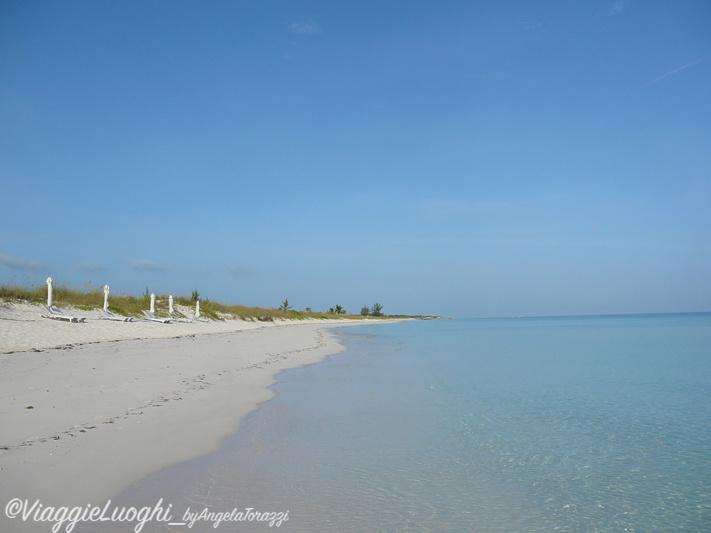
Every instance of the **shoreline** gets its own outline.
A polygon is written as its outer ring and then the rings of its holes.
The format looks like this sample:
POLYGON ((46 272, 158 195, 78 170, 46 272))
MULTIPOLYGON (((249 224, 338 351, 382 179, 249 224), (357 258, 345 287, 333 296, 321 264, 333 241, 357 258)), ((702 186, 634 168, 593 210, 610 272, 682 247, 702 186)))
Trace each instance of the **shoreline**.
POLYGON ((21 352, 70 347, 105 342, 167 338, 176 338, 195 335, 226 333, 271 327, 288 324, 342 324, 348 322, 368 324, 391 320, 407 320, 402 318, 388 319, 379 318, 351 319, 340 318, 312 319, 291 319, 275 318, 270 321, 249 320, 227 318, 221 321, 212 320, 188 322, 173 322, 165 324, 139 319, 129 322, 103 320, 99 318, 98 310, 88 311, 76 309, 67 310, 67 314, 85 319, 84 323, 69 323, 62 321, 40 318, 43 311, 39 304, 23 302, 4 302, 0 300, 0 355, 21 352))
MULTIPOLYGON (((386 321, 343 320, 254 323, 213 324, 218 330, 200 327, 211 324, 179 324, 170 332, 170 325, 146 323, 151 328, 128 331, 156 337, 115 340, 88 335, 84 324, 58 323, 40 318, 25 329, 37 331, 37 345, 27 350, 7 352, 19 344, 6 317, 12 310, 5 309, 0 324, 0 388, 3 392, 0 402, 0 498, 4 506, 12 498, 39 500, 46 506, 74 506, 99 505, 137 481, 169 465, 200 457, 219 448, 224 437, 234 434, 243 418, 275 394, 270 388, 280 371, 312 364, 345 349, 327 329, 343 326, 390 322, 386 321), (48 326, 65 328, 65 336, 56 348, 40 347, 48 326), (157 337, 168 332, 172 337, 157 337)), ((4 531, 30 531, 42 523, 11 521, 2 513, 0 527, 4 531)), ((141 323, 111 323, 98 325, 105 337, 107 327, 125 335, 125 326, 145 325, 141 323)))

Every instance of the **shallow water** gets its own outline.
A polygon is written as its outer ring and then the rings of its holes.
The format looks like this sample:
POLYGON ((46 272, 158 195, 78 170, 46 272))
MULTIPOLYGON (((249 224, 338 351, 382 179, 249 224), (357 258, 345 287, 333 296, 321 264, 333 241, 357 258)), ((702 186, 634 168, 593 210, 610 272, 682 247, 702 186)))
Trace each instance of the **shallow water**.
MULTIPOLYGON (((208 508, 218 513, 251 507, 261 511, 290 511, 278 530, 299 532, 330 531, 707 531, 711 529, 711 314, 679 315, 425 321, 346 328, 336 331, 349 350, 319 364, 280 373, 275 397, 251 415, 217 453, 166 470, 130 489, 119 502, 169 500, 176 510, 208 508)), ((217 531, 270 531, 266 523, 233 522, 221 524, 217 531)), ((215 531, 211 523, 197 522, 191 531, 215 531)), ((189 531, 185 526, 153 528, 149 531, 189 531)))

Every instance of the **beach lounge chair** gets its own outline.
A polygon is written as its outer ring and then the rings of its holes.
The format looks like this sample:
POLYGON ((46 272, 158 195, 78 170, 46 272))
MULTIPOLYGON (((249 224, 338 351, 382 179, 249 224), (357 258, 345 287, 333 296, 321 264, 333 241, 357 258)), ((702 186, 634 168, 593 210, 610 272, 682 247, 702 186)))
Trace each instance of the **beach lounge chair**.
POLYGON ((209 320, 203 317, 198 314, 195 314, 190 320, 190 321, 195 322, 205 322, 205 323, 209 322, 209 320))
POLYGON ((103 320, 121 321, 126 322, 132 322, 134 317, 127 317, 114 314, 113 312, 107 309, 107 310, 102 309, 98 309, 101 315, 99 318, 103 320))
POLYGON ((173 321, 178 322, 186 323, 190 323, 194 322, 191 319, 178 316, 178 314, 174 312, 168 314, 170 315, 170 316, 173 321))
POLYGON ((160 318, 156 317, 153 313, 149 311, 143 310, 142 312, 147 320, 164 323, 170 323, 172 319, 170 318, 160 318))
POLYGON ((87 319, 83 317, 79 317, 64 315, 60 309, 55 306, 50 307, 44 304, 41 304, 44 309, 46 310, 46 314, 40 314, 40 317, 45 318, 64 321, 74 323, 84 323, 87 319))

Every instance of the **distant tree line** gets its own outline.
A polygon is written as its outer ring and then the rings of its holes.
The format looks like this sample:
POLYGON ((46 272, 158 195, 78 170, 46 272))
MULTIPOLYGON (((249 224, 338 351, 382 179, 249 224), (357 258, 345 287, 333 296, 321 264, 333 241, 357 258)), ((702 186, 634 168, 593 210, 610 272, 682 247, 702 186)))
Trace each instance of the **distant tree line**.
MULTIPOLYGON (((382 309, 383 309, 383 305, 377 302, 370 307, 364 305, 359 313, 363 316, 371 316, 378 317, 383 316, 382 309)), ((346 309, 342 306, 337 304, 329 309, 328 313, 332 314, 343 315, 347 314, 346 309)), ((289 302, 287 297, 280 305, 279 309, 286 312, 292 310, 293 306, 289 302)), ((311 312, 311 308, 307 308, 307 312, 311 312)))

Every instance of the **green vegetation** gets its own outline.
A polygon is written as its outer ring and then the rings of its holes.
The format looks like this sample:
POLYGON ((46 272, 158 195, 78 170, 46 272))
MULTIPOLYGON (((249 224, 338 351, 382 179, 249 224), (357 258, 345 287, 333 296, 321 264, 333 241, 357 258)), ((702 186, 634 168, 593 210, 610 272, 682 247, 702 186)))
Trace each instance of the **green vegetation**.
MULTIPOLYGON (((201 316, 215 320, 223 320, 227 318, 237 318, 264 321, 271 321, 275 319, 303 319, 307 318, 324 319, 340 317, 355 319, 362 319, 368 316, 382 316, 382 305, 375 303, 372 313, 364 314, 365 306, 359 315, 350 315, 341 305, 337 305, 326 313, 314 311, 307 307, 304 311, 295 311, 286 298, 279 308, 269 308, 228 305, 202 298, 200 302, 201 316)), ((104 298, 103 285, 94 285, 89 283, 79 286, 74 286, 63 284, 55 284, 53 290, 53 302, 60 307, 72 307, 85 310, 99 309, 103 307, 104 298)), ((138 297, 117 292, 112 292, 109 299, 109 308, 113 313, 125 316, 142 317, 142 310, 149 310, 151 290, 147 286, 145 291, 138 297)), ((22 301, 40 303, 47 303, 47 285, 33 286, 27 285, 21 286, 10 284, 0 286, 0 301, 22 301)), ((195 303, 200 297, 198 291, 194 290, 191 295, 174 297, 174 305, 187 307, 194 310, 195 303)), ((168 294, 156 295, 156 316, 168 317, 168 294)))
POLYGON ((46 288, 40 287, 21 287, 13 285, 4 285, 0 287, 0 298, 4 300, 21 300, 35 302, 46 302, 47 292, 46 288))
MULTIPOLYGON (((428 316, 384 315, 382 312, 383 306, 377 302, 370 308, 364 305, 359 315, 351 315, 339 304, 325 312, 312 311, 309 306, 303 311, 294 310, 286 298, 279 308, 269 308, 228 305, 202 298, 200 302, 201 316, 215 320, 234 319, 239 318, 248 320, 271 321, 275 319, 321 319, 338 318, 361 319, 370 317, 405 318, 440 318, 428 316)), ((87 283, 80 286, 55 284, 53 290, 53 302, 60 307, 72 307, 85 310, 99 309, 103 307, 104 297, 103 286, 87 283)), ((109 310, 116 314, 125 316, 142 317, 142 311, 150 308, 150 291, 148 286, 141 296, 137 297, 116 292, 109 295, 109 310)), ((22 286, 9 284, 0 286, 0 301, 6 302, 15 301, 22 301, 38 303, 47 303, 47 285, 33 286, 26 284, 22 286)), ((193 310, 199 297, 198 291, 194 290, 191 295, 174 297, 174 305, 187 307, 193 310)), ((168 294, 156 295, 156 316, 168 318, 168 294)), ((181 310, 175 309, 179 316, 181 310)))
POLYGON ((347 314, 346 310, 340 305, 336 305, 335 307, 329 309, 329 313, 335 314, 338 315, 343 315, 347 314))

